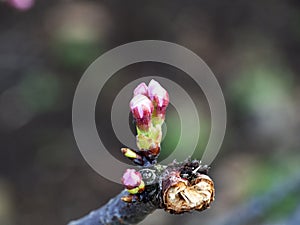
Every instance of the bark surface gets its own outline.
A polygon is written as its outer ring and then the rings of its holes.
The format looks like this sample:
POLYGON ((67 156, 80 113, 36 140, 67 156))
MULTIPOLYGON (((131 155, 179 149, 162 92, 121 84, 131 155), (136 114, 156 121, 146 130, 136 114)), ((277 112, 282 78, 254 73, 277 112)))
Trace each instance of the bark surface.
POLYGON ((189 159, 182 163, 177 163, 175 162, 166 167, 158 164, 152 167, 146 168, 142 168, 140 171, 146 184, 145 190, 141 193, 133 195, 130 195, 127 190, 123 191, 102 207, 77 220, 71 222, 67 225, 123 225, 136 224, 143 220, 147 215, 151 214, 154 210, 162 208, 169 212, 178 214, 194 210, 201 211, 209 207, 214 198, 214 188, 212 180, 207 176, 208 168, 207 166, 202 166, 199 161, 189 159), (170 208, 171 201, 177 200, 181 202, 176 209, 170 208), (177 188, 183 181, 186 186, 183 189, 174 194, 173 190, 177 188), (203 184, 203 176, 208 177, 207 182, 204 186, 203 184), (194 189, 195 182, 199 182, 200 186, 194 189), (125 203, 124 197, 129 200, 125 203), (195 195, 195 199, 191 197, 195 195))

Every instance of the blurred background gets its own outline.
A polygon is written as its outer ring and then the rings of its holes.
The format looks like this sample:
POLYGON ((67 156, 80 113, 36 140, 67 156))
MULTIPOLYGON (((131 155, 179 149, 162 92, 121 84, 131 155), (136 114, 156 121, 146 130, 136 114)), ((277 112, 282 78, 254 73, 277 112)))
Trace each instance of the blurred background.
MULTIPOLYGON (((197 53, 210 67, 218 79, 226 101, 228 117, 227 131, 221 151, 213 163, 210 175, 214 178, 216 187, 216 200, 209 210, 176 216, 158 210, 144 221, 142 225, 167 224, 183 224, 188 225, 205 224, 220 225, 225 224, 300 225, 300 144, 299 140, 300 122, 300 6, 299 1, 206 1, 202 0, 144 1, 68 1, 0 0, 0 225, 42 225, 64 224, 73 219, 78 218, 99 207, 120 191, 122 187, 101 177, 85 162, 76 145, 72 129, 72 101, 76 86, 85 70, 98 56, 119 45, 138 40, 155 39, 178 43, 197 53)), ((158 75, 171 79, 186 89, 198 107, 202 127, 197 151, 193 157, 200 159, 208 138, 210 129, 210 113, 204 94, 194 81, 181 71, 170 66, 157 63, 139 63, 124 68, 109 79, 99 96, 96 113, 96 118, 100 137, 116 158, 123 160, 120 151, 123 146, 116 137, 110 124, 110 111, 114 98, 127 83, 143 76, 158 75)), ((162 145, 162 159, 168 156, 176 145, 180 132, 179 119, 175 108, 170 105, 167 115, 168 131, 162 145)))

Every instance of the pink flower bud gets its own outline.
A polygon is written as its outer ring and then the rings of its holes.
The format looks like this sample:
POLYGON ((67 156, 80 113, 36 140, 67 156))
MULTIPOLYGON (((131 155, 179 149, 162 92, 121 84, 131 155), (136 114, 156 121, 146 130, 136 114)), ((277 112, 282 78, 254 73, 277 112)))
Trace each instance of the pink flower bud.
POLYGON ((153 110, 153 105, 149 98, 141 94, 137 94, 139 95, 134 96, 130 102, 130 108, 134 118, 135 118, 137 126, 141 130, 147 131, 149 128, 151 124, 151 117, 153 110))
POLYGON ((141 184, 142 180, 142 178, 141 173, 137 171, 134 169, 127 169, 124 174, 122 178, 122 183, 125 187, 127 189, 132 189, 137 187, 141 184))
POLYGON ((8 0, 8 3, 15 8, 19 10, 24 11, 30 9, 34 4, 35 0, 8 0))
POLYGON ((149 98, 153 101, 154 105, 156 108, 156 116, 161 116, 163 119, 166 111, 166 109, 169 103, 169 96, 167 91, 156 81, 152 79, 149 84, 148 87, 148 94, 149 98))
POLYGON ((147 85, 143 82, 137 86, 134 91, 134 96, 139 95, 137 94, 141 94, 147 96, 148 96, 148 89, 147 85))

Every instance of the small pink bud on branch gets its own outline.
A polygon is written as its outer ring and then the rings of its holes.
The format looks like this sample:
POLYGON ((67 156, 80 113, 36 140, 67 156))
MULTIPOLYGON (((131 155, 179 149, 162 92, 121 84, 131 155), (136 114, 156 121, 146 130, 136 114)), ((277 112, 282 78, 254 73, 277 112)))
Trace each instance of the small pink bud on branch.
POLYGON ((169 103, 169 96, 167 91, 156 81, 152 79, 148 86, 143 82, 138 85, 134 90, 134 95, 130 103, 130 109, 136 122, 137 132, 137 146, 139 149, 139 151, 131 151, 123 149, 122 152, 125 156, 133 160, 137 165, 143 165, 154 164, 160 152, 160 146, 162 134, 162 125, 164 121, 167 107, 169 103))
POLYGON ((153 110, 153 105, 149 98, 141 94, 139 94, 133 97, 133 98, 130 102, 130 108, 134 118, 136 121, 137 127, 142 131, 148 131, 151 125, 151 118, 153 110))
POLYGON ((142 178, 141 174, 137 171, 134 169, 127 169, 124 174, 122 178, 122 182, 124 186, 128 189, 132 189, 137 187, 141 184, 142 178))
POLYGON ((148 86, 148 95, 150 99, 153 103, 155 108, 154 117, 158 117, 164 120, 167 106, 168 106, 169 102, 169 97, 168 93, 157 81, 153 80, 151 80, 148 86))
POLYGON ((125 187, 128 191, 128 192, 132 194, 136 194, 143 191, 145 187, 145 185, 142 179, 142 177, 141 173, 133 169, 127 169, 124 174, 122 178, 122 182, 125 187))

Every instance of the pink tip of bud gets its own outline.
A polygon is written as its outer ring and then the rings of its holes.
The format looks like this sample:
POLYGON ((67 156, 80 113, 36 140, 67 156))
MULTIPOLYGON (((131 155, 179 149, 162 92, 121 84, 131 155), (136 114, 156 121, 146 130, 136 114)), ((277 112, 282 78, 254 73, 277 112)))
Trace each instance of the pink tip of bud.
POLYGON ((124 174, 122 178, 122 182, 124 186, 128 189, 132 189, 137 187, 141 184, 142 180, 142 176, 141 176, 140 172, 139 172, 134 169, 127 169, 124 174))
POLYGON ((168 93, 157 81, 153 80, 151 80, 148 86, 148 94, 149 98, 153 101, 155 106, 157 107, 156 110, 156 114, 162 116, 164 119, 164 117, 166 110, 167 107, 169 103, 169 97, 168 93))
POLYGON ((134 96, 138 95, 139 94, 147 96, 148 94, 148 89, 147 85, 143 82, 137 86, 134 91, 134 96))
POLYGON ((8 0, 8 3, 15 8, 19 10, 24 11, 30 9, 34 4, 35 0, 8 0))
POLYGON ((166 90, 156 81, 152 79, 149 84, 148 87, 148 94, 151 100, 155 102, 159 107, 166 106, 169 104, 169 96, 166 90))
POLYGON ((137 94, 139 95, 134 96, 130 102, 130 108, 133 114, 134 118, 139 119, 141 119, 146 116, 151 116, 151 115, 153 111, 153 105, 149 98, 141 94, 137 94))

